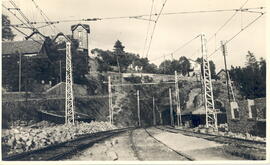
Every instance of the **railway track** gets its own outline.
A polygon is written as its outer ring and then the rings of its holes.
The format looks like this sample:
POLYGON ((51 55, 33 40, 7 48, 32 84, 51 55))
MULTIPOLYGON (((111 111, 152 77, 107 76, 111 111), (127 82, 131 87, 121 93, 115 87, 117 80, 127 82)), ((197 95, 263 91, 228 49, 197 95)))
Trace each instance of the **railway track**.
POLYGON ((113 130, 109 131, 104 131, 80 136, 75 139, 65 142, 53 145, 48 146, 44 148, 39 149, 18 154, 15 154, 7 157, 3 157, 4 162, 5 161, 35 161, 56 160, 62 160, 68 156, 69 156, 76 153, 81 150, 85 149, 92 146, 92 145, 105 139, 114 136, 118 135, 126 131, 134 129, 134 127, 129 127, 131 128, 126 128, 113 130))
POLYGON ((261 141, 256 141, 245 139, 238 138, 232 137, 223 136, 211 134, 205 133, 200 133, 186 130, 173 128, 168 126, 164 127, 157 126, 156 128, 165 131, 175 133, 180 133, 184 135, 189 136, 201 138, 211 141, 214 141, 220 143, 227 144, 231 144, 240 147, 253 149, 265 151, 266 149, 266 143, 261 141))

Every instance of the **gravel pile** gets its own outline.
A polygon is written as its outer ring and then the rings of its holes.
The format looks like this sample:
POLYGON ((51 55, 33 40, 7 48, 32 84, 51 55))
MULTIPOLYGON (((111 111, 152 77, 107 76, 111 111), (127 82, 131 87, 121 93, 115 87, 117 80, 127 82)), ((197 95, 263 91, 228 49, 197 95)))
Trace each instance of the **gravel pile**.
POLYGON ((45 147, 49 145, 55 144, 67 141, 75 138, 76 136, 86 134, 115 129, 116 127, 107 122, 96 122, 86 123, 80 122, 73 125, 61 125, 51 126, 51 124, 46 123, 42 123, 34 125, 27 127, 22 127, 18 126, 14 128, 5 131, 5 136, 2 137, 4 155, 8 155, 28 151, 45 147))

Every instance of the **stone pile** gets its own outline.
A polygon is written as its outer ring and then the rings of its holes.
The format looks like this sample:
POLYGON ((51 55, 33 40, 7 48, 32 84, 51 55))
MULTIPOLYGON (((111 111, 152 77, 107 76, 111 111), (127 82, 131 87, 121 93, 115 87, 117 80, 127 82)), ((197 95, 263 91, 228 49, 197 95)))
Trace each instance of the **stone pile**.
POLYGON ((45 147, 49 145, 55 144, 67 141, 76 138, 76 136, 86 134, 109 130, 116 129, 116 127, 107 122, 97 122, 85 123, 81 122, 74 125, 59 125, 51 126, 51 124, 45 123, 45 126, 41 124, 38 124, 33 127, 33 126, 26 127, 22 127, 18 126, 11 129, 5 131, 5 136, 2 137, 2 143, 4 148, 3 151, 6 155, 28 151, 45 147))

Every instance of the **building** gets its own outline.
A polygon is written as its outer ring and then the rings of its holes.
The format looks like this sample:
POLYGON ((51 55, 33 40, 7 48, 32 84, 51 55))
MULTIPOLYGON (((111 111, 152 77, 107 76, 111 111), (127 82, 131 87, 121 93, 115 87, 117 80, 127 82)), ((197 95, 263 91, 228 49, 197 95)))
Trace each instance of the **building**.
POLYGON ((66 36, 61 32, 59 33, 54 37, 53 36, 53 41, 57 43, 58 44, 65 42, 67 42, 69 38, 70 39, 73 37, 70 35, 66 35, 66 36))
POLYGON ((190 64, 189 73, 190 76, 194 76, 198 77, 199 76, 201 71, 201 67, 199 63, 194 61, 189 60, 190 64))
POLYGON ((246 133, 257 136, 265 137, 266 135, 266 98, 256 98, 258 99, 250 100, 246 100, 238 101, 236 106, 233 104, 234 102, 231 103, 231 105, 227 105, 230 107, 228 111, 226 111, 227 115, 227 119, 229 131, 237 133, 246 133))
POLYGON ((26 40, 22 41, 6 41, 2 42, 2 57, 5 58, 10 57, 14 55, 21 55, 25 57, 43 58, 47 58, 47 53, 44 45, 44 41, 40 40, 34 40, 36 41, 30 40, 26 40))
POLYGON ((226 75, 226 71, 223 69, 221 69, 217 74, 217 79, 222 81, 222 82, 226 83, 226 78, 227 80, 226 75))
POLYGON ((84 51, 88 51, 88 42, 89 42, 88 38, 90 33, 90 29, 89 25, 85 24, 75 24, 77 25, 72 25, 71 28, 73 39, 77 39, 79 43, 79 49, 84 51))

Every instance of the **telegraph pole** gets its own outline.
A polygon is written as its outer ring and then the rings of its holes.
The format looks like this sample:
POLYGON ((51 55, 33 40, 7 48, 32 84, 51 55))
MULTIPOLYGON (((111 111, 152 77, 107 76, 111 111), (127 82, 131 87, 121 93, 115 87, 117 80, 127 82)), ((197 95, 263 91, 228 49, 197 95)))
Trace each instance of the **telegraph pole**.
POLYGON ((180 99, 179 93, 178 80, 177 71, 175 71, 175 93, 176 97, 177 111, 177 125, 179 126, 183 124, 181 124, 182 122, 181 118, 181 114, 180 99))
POLYGON ((111 78, 112 77, 108 76, 108 88, 109 102, 109 119, 111 124, 113 124, 113 118, 112 115, 113 117, 112 108, 112 102, 111 91, 112 93, 111 88, 111 78))
POLYGON ((153 95, 153 125, 156 125, 156 120, 155 107, 155 99, 153 95))
POLYGON ((169 88, 169 92, 170 104, 170 114, 171 122, 171 126, 174 126, 174 122, 173 113, 172 101, 171 88, 169 88))
POLYGON ((140 112, 140 105, 139 94, 139 90, 137 90, 137 110, 138 120, 138 124, 139 128, 141 125, 140 112))

